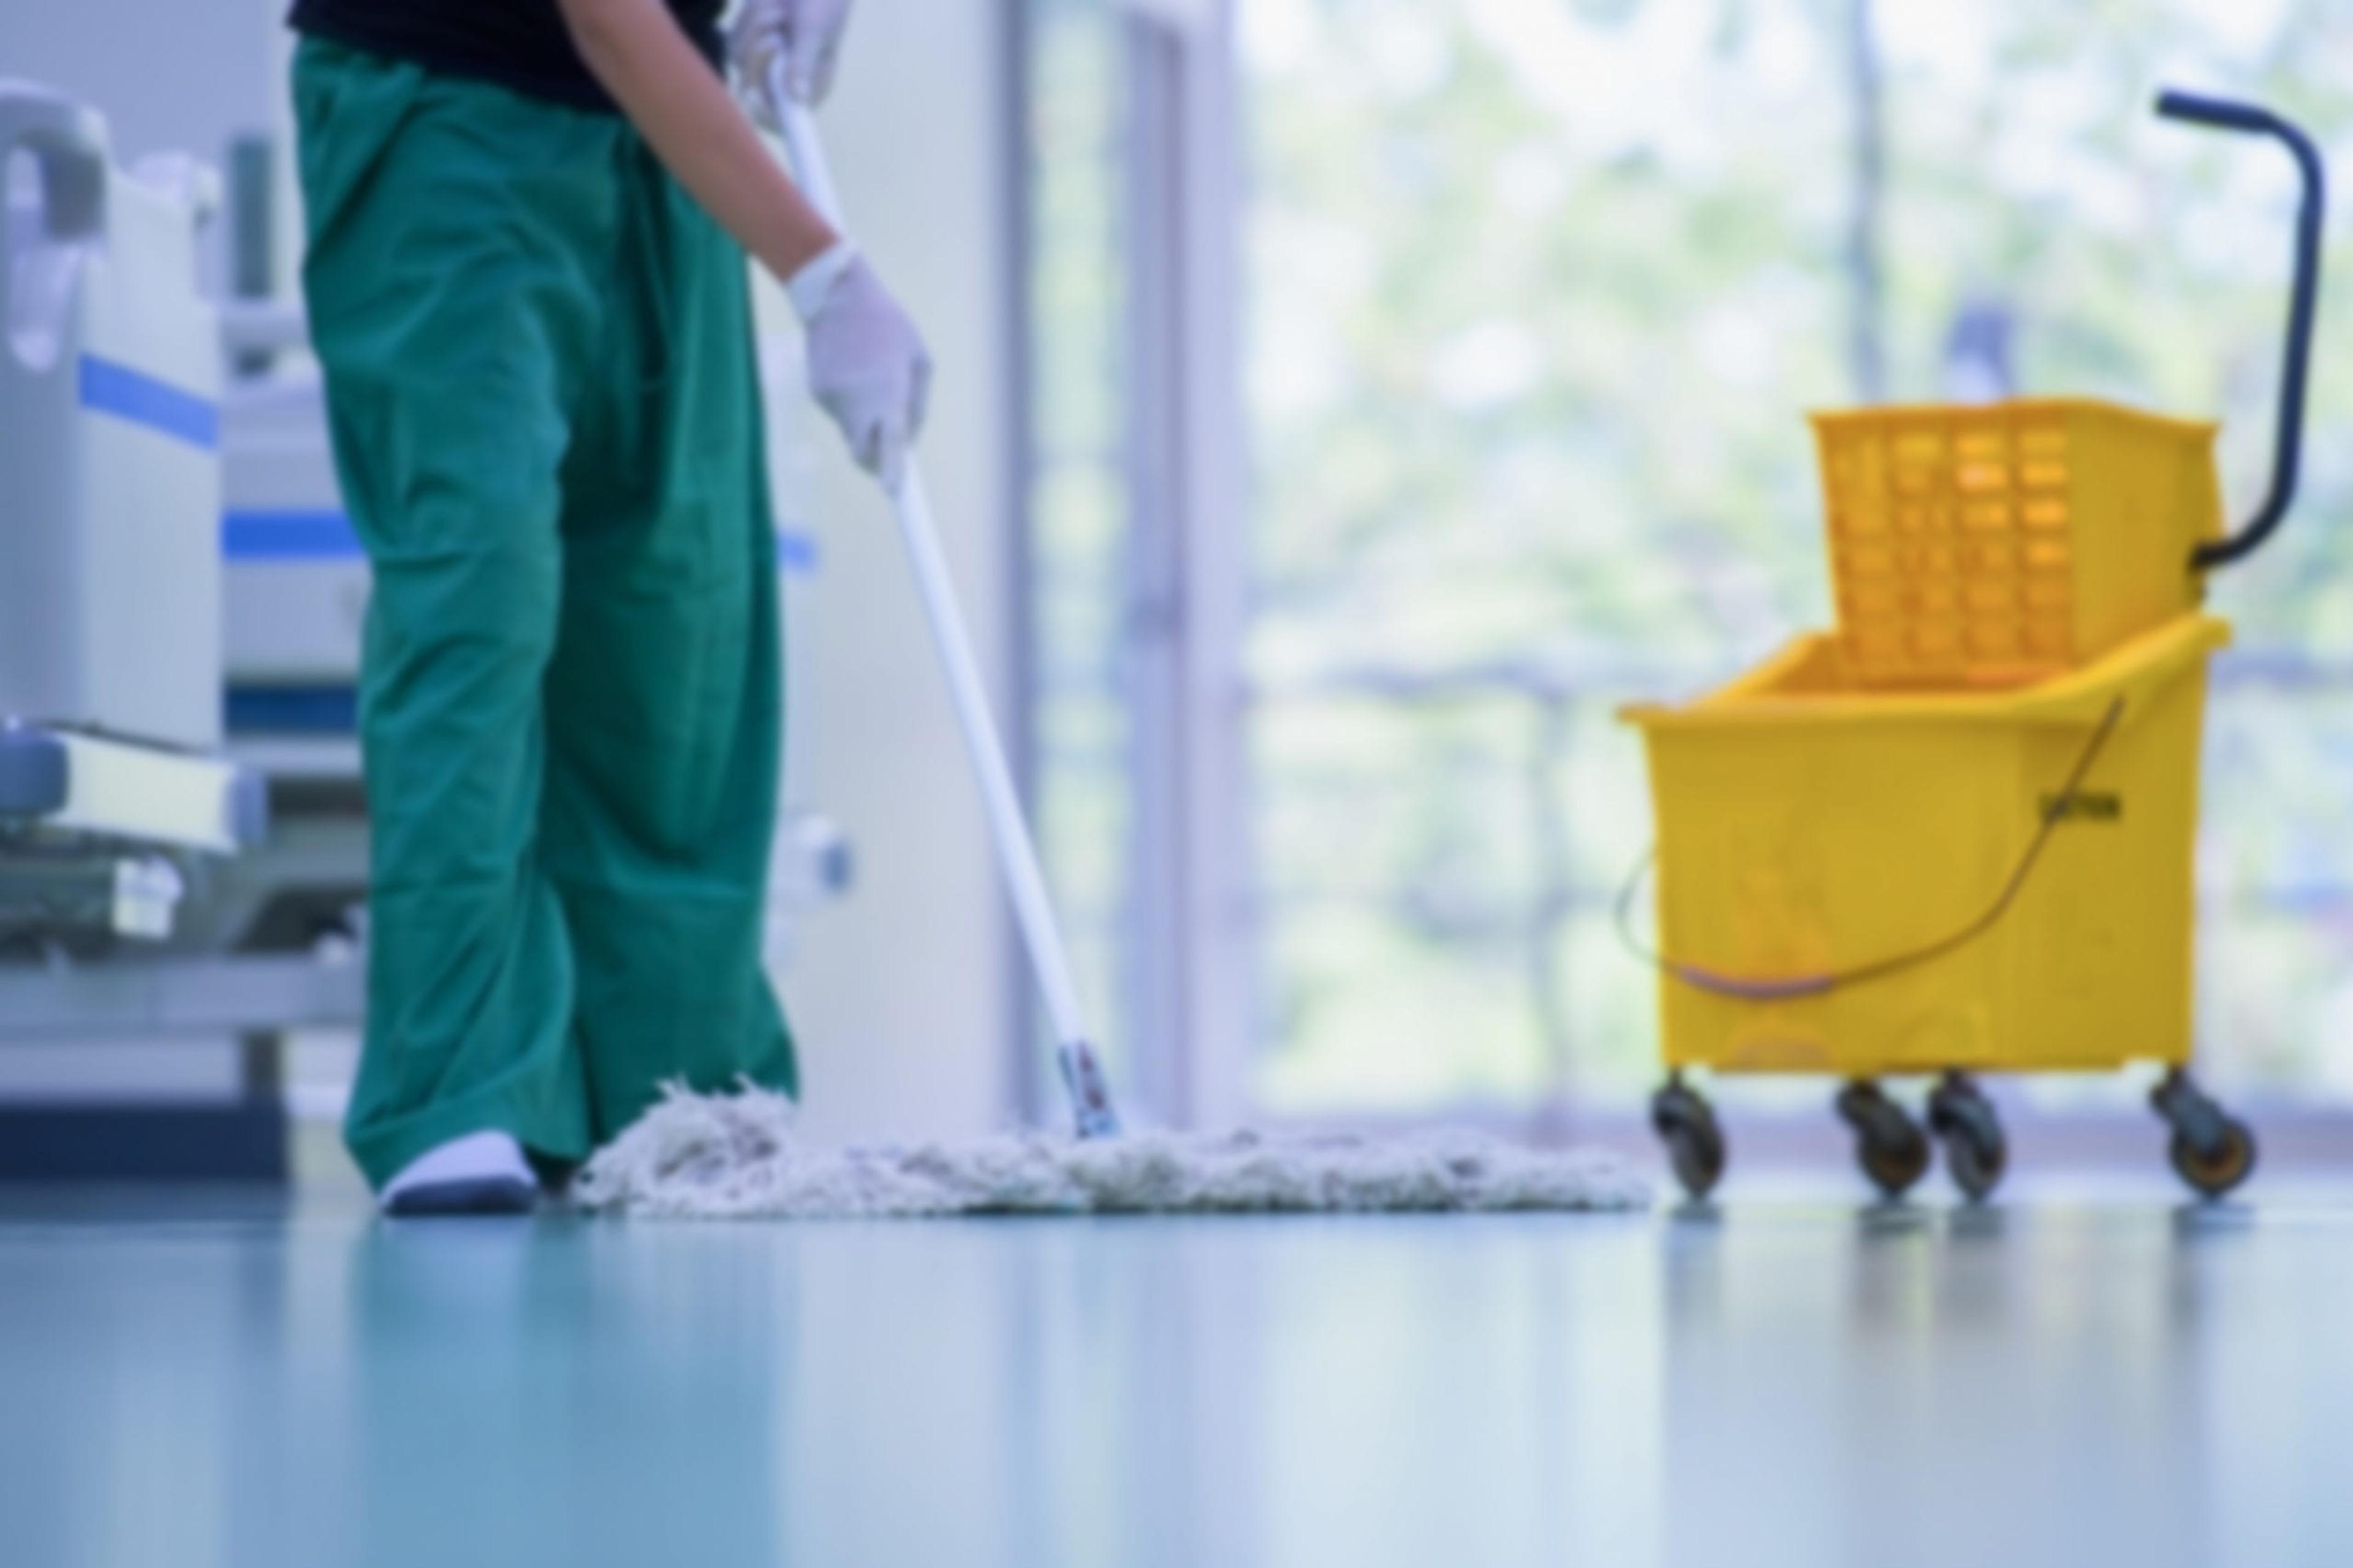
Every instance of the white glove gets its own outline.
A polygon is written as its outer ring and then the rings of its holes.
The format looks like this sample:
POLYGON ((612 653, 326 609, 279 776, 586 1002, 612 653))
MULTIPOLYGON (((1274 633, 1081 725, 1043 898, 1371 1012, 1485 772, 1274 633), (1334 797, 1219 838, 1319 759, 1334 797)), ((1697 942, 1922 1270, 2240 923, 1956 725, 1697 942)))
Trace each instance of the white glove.
POLYGON ((767 90, 771 64, 782 60, 786 92, 801 102, 814 106, 829 91, 852 0, 744 0, 731 28, 730 49, 739 97, 756 121, 772 132, 778 130, 767 90))
POLYGON ((841 428, 856 460, 894 492, 902 481, 907 454, 923 424, 933 370, 932 360, 916 327, 852 244, 842 240, 803 266, 786 285, 807 330, 810 392, 841 428))

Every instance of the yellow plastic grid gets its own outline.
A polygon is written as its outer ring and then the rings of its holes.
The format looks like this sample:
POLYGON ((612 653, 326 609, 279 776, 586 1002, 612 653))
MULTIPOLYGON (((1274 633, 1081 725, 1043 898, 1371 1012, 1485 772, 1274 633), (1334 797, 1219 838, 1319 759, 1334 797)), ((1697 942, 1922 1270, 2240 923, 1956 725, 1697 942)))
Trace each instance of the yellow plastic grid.
POLYGON ((1982 406, 1871 410, 1815 416, 1843 649, 1857 679, 1870 685, 1927 688, 2017 686, 2077 667, 2199 602, 2189 552, 2220 529, 2220 498, 2212 463, 2213 426, 2164 419, 2087 400, 2036 400, 1982 406))

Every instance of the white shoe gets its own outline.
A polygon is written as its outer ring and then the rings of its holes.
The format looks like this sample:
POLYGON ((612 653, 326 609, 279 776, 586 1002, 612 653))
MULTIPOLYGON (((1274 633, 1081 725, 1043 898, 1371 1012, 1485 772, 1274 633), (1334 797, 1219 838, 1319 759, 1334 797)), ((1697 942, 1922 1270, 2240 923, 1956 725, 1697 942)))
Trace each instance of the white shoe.
POLYGON ((537 1180, 516 1140, 507 1132, 492 1130, 469 1134, 442 1144, 414 1160, 386 1183, 378 1196, 381 1211, 389 1215, 521 1215, 534 1209, 540 1194, 537 1180))

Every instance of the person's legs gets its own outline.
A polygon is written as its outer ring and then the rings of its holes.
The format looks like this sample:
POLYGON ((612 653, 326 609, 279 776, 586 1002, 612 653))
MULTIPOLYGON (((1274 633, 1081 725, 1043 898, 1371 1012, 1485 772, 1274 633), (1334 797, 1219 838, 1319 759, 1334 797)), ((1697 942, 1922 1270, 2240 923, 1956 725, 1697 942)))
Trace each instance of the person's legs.
POLYGON ((617 129, 610 122, 310 40, 297 57, 295 86, 310 244, 303 274, 344 496, 375 571, 360 690, 372 838, 367 1037, 346 1129, 352 1152, 378 1187, 423 1154, 471 1134, 494 1130, 558 1160, 586 1155, 592 1129, 581 1062, 567 1046, 576 965, 538 830, 547 758, 542 686, 557 640, 564 585, 560 491, 581 367, 592 365, 601 308, 585 259, 606 255, 615 207, 608 176, 617 129))
POLYGON ((549 747, 540 840, 544 868, 559 892, 575 957, 573 1034, 587 1071, 591 1137, 607 1140, 650 1104, 666 1080, 718 1090, 744 1078, 790 1093, 797 1089, 794 1047, 761 965, 765 904, 780 757, 781 658, 775 555, 744 254, 630 137, 615 170, 621 205, 605 353, 562 477, 565 570, 560 638, 544 684, 549 747))

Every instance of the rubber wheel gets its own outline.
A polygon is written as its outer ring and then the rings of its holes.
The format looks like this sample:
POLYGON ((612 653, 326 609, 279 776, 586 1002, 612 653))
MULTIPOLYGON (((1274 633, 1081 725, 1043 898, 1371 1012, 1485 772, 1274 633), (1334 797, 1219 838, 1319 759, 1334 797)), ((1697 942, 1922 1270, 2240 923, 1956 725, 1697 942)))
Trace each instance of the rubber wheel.
POLYGON ((1903 1118, 1898 1127, 1875 1129, 1860 1136, 1856 1158, 1865 1174, 1888 1199, 1899 1199, 1924 1177, 1931 1162, 1927 1139, 1907 1116, 1903 1118))
POLYGON ((1999 1184, 2007 1170, 2007 1139, 1990 1102, 1971 1084, 1963 1083, 1941 1088, 1930 1100, 1930 1125, 1943 1145, 1947 1166, 1955 1183, 1970 1203, 1983 1202, 1999 1184))
POLYGON ((2174 1169, 2189 1185, 2207 1198, 2221 1197, 2244 1182, 2253 1170, 2258 1151, 2252 1129, 2239 1120, 2226 1117, 2223 1121, 2224 1136, 2221 1147, 2209 1153, 2201 1153, 2188 1134, 2177 1130, 2170 1142, 2169 1156, 2174 1169))
POLYGON ((1705 1199, 1721 1179, 1727 1155, 1721 1131, 1711 1120, 1679 1126, 1666 1135, 1671 1162, 1679 1183, 1694 1201, 1705 1199))
POLYGON ((1694 1201, 1704 1200, 1722 1178, 1727 1157, 1725 1140, 1711 1107, 1694 1091, 1677 1086, 1662 1090, 1653 1099, 1652 1123, 1664 1142, 1676 1180, 1694 1201))
POLYGON ((1873 1082, 1854 1082, 1841 1091, 1836 1102, 1837 1112, 1857 1134, 1856 1159, 1865 1176, 1889 1199, 1900 1198, 1926 1174, 1932 1156, 1927 1136, 1912 1116, 1873 1082))
POLYGON ((2006 1138, 1997 1127, 1989 1139, 1966 1127, 1957 1127, 1943 1138, 1947 1167, 1955 1183, 1972 1204, 1985 1201, 1999 1184, 2006 1172, 2007 1155, 2006 1138))

